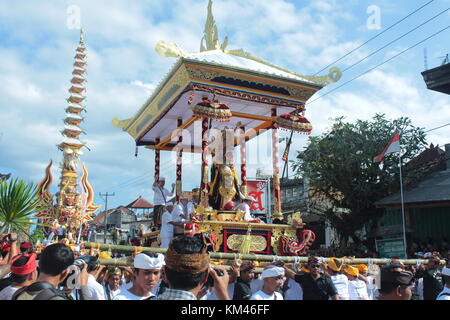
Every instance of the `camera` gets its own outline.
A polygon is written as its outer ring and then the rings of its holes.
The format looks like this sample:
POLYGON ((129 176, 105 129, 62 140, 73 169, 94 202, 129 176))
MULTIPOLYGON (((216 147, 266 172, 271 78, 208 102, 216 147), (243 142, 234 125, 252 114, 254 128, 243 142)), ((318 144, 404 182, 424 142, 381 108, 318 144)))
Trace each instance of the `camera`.
POLYGON ((88 272, 97 268, 99 264, 98 259, 99 258, 88 255, 82 255, 75 260, 73 264, 79 268, 81 271, 83 268, 83 263, 85 263, 87 264, 88 272))

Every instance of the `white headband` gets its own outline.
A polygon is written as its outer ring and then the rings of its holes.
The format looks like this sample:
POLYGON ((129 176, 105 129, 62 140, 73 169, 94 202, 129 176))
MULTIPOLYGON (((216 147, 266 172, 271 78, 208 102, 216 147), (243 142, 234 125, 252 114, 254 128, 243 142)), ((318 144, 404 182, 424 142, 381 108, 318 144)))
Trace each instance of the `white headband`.
POLYGON ((261 279, 267 278, 280 276, 285 274, 285 272, 284 268, 280 267, 272 267, 267 269, 266 269, 262 272, 261 277, 261 279))
POLYGON ((134 268, 141 269, 161 269, 165 264, 164 259, 164 255, 158 253, 156 258, 153 258, 145 254, 141 253, 137 255, 136 256, 134 260, 134 268))

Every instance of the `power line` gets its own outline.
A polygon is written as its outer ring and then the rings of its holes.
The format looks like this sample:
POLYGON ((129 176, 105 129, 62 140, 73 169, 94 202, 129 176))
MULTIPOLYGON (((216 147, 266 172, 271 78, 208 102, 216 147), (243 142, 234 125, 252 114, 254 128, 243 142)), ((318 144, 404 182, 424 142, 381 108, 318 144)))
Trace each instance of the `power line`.
POLYGON ((447 123, 447 124, 434 128, 424 132, 425 133, 426 133, 439 129, 450 125, 450 123, 447 123))
POLYGON ((409 50, 419 45, 433 37, 441 33, 449 28, 450 28, 450 26, 447 26, 447 27, 435 33, 423 40, 406 49, 390 58, 372 68, 348 81, 324 94, 319 97, 308 103, 308 105, 315 102, 316 101, 325 96, 326 96, 335 91, 355 80, 368 73, 381 66, 399 56, 409 50))
POLYGON ((329 64, 314 74, 314 76, 336 63, 340 61, 349 55, 362 47, 374 39, 378 37, 395 26, 409 17, 422 9, 427 6, 431 3, 435 1, 433 0, 432 0, 417 9, 400 20, 395 23, 389 27, 371 38, 359 46, 349 52, 340 58, 329 64))
POLYGON ((370 57, 389 46, 390 45, 406 36, 424 25, 435 19, 444 13, 449 10, 449 7, 438 14, 423 23, 418 26, 417 26, 401 36, 397 38, 380 48, 353 64, 348 67, 341 72, 343 73, 358 64, 370 57))

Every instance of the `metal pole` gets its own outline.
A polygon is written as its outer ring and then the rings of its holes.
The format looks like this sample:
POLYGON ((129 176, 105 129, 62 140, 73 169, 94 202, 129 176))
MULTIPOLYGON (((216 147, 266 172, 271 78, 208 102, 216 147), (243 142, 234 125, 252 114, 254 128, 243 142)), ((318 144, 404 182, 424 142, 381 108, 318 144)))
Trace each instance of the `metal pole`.
POLYGON ((406 231, 405 217, 404 208, 404 200, 403 193, 402 174, 401 155, 400 151, 399 153, 399 159, 400 179, 400 185, 401 201, 402 219, 403 229, 403 233, 404 249, 405 259, 407 259, 407 250, 406 231))
POLYGON ((104 234, 104 242, 106 245, 107 235, 107 220, 108 212, 107 214, 108 206, 108 197, 111 196, 115 196, 115 193, 111 194, 107 193, 103 195, 100 193, 99 192, 100 197, 106 196, 105 197, 105 212, 104 229, 105 227, 104 234))

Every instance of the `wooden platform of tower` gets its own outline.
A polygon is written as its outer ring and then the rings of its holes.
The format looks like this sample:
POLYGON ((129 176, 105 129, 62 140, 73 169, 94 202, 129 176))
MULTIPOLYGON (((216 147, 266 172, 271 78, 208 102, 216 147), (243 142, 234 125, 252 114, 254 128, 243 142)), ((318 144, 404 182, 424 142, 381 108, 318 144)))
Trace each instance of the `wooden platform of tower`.
MULTIPOLYGON (((214 21, 210 0, 208 8, 208 15, 199 53, 188 53, 175 44, 159 41, 155 50, 162 56, 179 58, 175 64, 150 97, 135 114, 132 118, 125 120, 113 119, 113 125, 123 130, 134 138, 136 146, 142 146, 155 151, 155 180, 159 179, 160 157, 160 150, 177 152, 176 170, 177 174, 176 189, 177 197, 182 193, 182 158, 184 153, 202 153, 202 168, 198 175, 201 192, 201 203, 197 211, 201 220, 200 227, 203 231, 214 231, 218 238, 216 250, 224 252, 238 252, 246 236, 251 239, 250 252, 268 254, 279 254, 279 236, 295 237, 297 229, 301 227, 301 219, 297 217, 298 227, 288 224, 271 224, 249 223, 242 220, 242 213, 211 209, 208 204, 209 180, 208 140, 206 133, 210 129, 224 130, 226 126, 241 132, 234 137, 233 147, 240 147, 241 192, 246 194, 246 146, 254 138, 266 130, 271 130, 272 138, 274 200, 273 219, 282 222, 279 159, 279 146, 278 129, 284 129, 309 134, 312 128, 308 120, 304 117, 306 101, 319 90, 328 84, 339 80, 341 74, 338 68, 330 69, 329 74, 324 76, 305 76, 273 65, 241 49, 227 50, 228 38, 220 44, 216 25, 214 21), (215 121, 192 111, 206 95, 210 101, 218 100, 216 106, 225 105, 232 114, 228 122, 215 121)), ((156 234, 148 234, 147 240, 156 234)), ((153 182, 149 180, 149 187, 153 182)))

